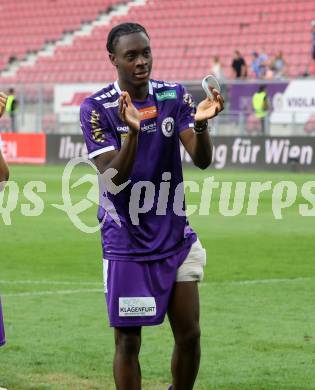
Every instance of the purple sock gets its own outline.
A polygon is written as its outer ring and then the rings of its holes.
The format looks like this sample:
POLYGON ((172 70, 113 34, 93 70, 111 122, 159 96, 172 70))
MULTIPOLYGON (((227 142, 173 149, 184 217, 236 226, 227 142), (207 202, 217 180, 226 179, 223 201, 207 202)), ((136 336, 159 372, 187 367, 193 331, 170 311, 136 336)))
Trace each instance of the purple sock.
POLYGON ((171 384, 168 388, 168 390, 172 390, 173 389, 171 384))

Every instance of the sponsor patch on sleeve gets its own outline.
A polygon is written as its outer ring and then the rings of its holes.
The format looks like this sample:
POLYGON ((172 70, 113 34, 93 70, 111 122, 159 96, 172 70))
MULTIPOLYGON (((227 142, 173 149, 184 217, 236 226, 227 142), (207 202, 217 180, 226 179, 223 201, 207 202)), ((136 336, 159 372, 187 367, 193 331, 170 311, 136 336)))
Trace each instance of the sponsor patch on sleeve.
POLYGON ((191 108, 195 108, 195 103, 191 94, 187 93, 183 95, 183 100, 185 104, 186 104, 191 108))
POLYGON ((101 127, 100 122, 100 115, 96 110, 92 110, 90 120, 92 131, 92 138, 97 142, 104 142, 105 140, 104 133, 101 127))

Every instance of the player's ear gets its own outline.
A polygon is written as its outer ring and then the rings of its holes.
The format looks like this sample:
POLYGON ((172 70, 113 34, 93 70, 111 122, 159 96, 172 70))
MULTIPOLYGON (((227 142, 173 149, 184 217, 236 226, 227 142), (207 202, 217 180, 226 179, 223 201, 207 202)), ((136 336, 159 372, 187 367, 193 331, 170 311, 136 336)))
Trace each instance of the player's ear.
POLYGON ((116 67, 117 67, 117 63, 115 54, 111 53, 109 53, 109 58, 112 64, 116 67))

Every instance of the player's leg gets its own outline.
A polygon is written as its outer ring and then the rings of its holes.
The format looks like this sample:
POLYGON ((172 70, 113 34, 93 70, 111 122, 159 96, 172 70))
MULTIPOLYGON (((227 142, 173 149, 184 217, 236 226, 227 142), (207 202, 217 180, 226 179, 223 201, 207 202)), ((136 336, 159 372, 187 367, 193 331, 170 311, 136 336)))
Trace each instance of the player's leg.
POLYGON ((4 343, 5 345, 5 338, 4 325, 3 320, 2 313, 1 298, 0 300, 0 345, 1 347, 4 343))
POLYGON ((172 361, 172 369, 174 390, 188 390, 192 389, 198 372, 200 359, 200 337, 199 314, 199 299, 198 284, 203 278, 203 269, 206 263, 206 251, 198 239, 192 246, 185 260, 177 271, 176 282, 173 289, 169 305, 168 314, 170 322, 174 335, 175 343, 172 361))
POLYGON ((197 282, 177 282, 174 286, 168 310, 168 315, 174 337, 175 342, 172 359, 173 390, 192 390, 199 369, 200 357, 200 337, 199 314, 199 295, 197 282))
POLYGON ((115 328, 115 345, 114 368, 113 366, 116 389, 118 390, 141 390, 141 372, 138 358, 141 344, 141 327, 121 327, 119 328, 115 328))
POLYGON ((261 118, 261 134, 264 135, 265 135, 265 117, 261 118))

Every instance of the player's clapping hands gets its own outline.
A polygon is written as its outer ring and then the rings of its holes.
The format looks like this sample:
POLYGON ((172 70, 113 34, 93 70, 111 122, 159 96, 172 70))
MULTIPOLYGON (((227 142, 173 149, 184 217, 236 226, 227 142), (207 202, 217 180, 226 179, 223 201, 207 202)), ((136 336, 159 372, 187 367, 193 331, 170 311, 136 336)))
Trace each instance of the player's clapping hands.
POLYGON ((7 96, 4 93, 0 92, 0 117, 2 116, 5 110, 7 100, 7 96))
POLYGON ((119 100, 119 108, 118 106, 119 115, 123 122, 127 124, 132 132, 136 133, 140 131, 140 124, 141 118, 140 113, 132 103, 130 96, 128 92, 122 92, 120 97, 119 100))
POLYGON ((224 109, 224 99, 216 89, 211 89, 214 99, 211 99, 208 97, 199 103, 195 116, 195 121, 202 121, 210 119, 214 117, 220 112, 224 109))

